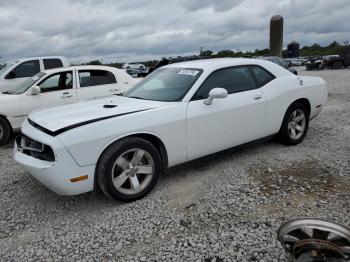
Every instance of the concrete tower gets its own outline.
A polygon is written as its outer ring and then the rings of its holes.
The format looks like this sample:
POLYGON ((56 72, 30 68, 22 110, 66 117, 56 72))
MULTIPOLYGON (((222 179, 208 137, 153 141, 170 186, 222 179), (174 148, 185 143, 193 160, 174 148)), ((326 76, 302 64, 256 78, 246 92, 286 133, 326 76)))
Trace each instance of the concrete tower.
POLYGON ((283 36, 283 17, 279 15, 276 15, 271 18, 270 23, 270 43, 269 47, 270 53, 271 56, 275 56, 282 57, 283 36))

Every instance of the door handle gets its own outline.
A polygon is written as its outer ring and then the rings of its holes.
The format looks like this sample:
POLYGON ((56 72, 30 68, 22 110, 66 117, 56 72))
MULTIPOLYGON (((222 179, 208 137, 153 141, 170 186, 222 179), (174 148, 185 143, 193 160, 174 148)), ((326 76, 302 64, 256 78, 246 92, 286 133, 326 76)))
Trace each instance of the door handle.
POLYGON ((65 92, 61 94, 61 98, 69 98, 73 96, 74 95, 70 94, 70 92, 65 92))
POLYGON ((108 90, 111 92, 114 92, 119 90, 119 88, 113 88, 108 90))
POLYGON ((255 98, 253 99, 258 100, 262 98, 262 95, 258 95, 258 94, 253 97, 255 98))

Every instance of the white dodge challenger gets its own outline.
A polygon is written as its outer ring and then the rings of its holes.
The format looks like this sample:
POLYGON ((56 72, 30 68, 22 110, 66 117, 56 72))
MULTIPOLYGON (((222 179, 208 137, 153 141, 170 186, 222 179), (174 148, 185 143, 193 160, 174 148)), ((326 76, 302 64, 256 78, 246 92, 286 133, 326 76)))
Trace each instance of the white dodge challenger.
POLYGON ((287 70, 271 62, 251 59, 210 59, 173 64, 160 68, 120 96, 58 107, 31 113, 22 127, 22 135, 16 139, 14 154, 15 160, 26 168, 30 174, 56 193, 63 195, 73 195, 99 189, 109 196, 122 201, 133 201, 146 195, 155 185, 160 174, 170 167, 220 151, 240 145, 277 135, 281 142, 290 145, 298 144, 303 140, 308 129, 309 120, 315 117, 327 103, 328 92, 325 81, 318 77, 296 76, 287 70))

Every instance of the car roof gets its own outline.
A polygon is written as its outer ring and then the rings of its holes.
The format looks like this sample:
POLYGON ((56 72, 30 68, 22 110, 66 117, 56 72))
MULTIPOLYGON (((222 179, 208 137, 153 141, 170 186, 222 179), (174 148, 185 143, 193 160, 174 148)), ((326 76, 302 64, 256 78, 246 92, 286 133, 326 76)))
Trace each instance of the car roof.
POLYGON ((37 57, 28 57, 16 59, 15 61, 23 61, 38 59, 52 59, 57 58, 62 59, 66 59, 65 57, 61 56, 41 56, 37 57))
POLYGON ((161 68, 194 68, 206 70, 214 70, 226 67, 244 65, 259 65, 270 71, 277 76, 290 75, 292 73, 280 66, 272 62, 265 60, 261 59, 245 58, 216 58, 212 59, 209 59, 189 61, 176 63, 165 66, 161 68))
POLYGON ((58 73, 63 71, 67 71, 76 69, 81 70, 97 70, 101 69, 102 70, 113 71, 120 70, 120 69, 108 66, 96 65, 77 65, 79 66, 62 67, 51 69, 45 70, 42 72, 50 74, 54 73, 58 73))

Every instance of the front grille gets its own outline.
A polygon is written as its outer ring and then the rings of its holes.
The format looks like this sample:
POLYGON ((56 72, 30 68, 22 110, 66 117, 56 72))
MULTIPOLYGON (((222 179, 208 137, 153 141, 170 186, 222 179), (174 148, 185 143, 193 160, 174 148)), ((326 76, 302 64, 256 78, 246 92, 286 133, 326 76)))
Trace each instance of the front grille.
POLYGON ((16 143, 19 151, 25 154, 34 158, 51 162, 55 162, 55 156, 53 151, 51 147, 35 140, 28 137, 24 135, 21 135, 16 138, 16 143))

